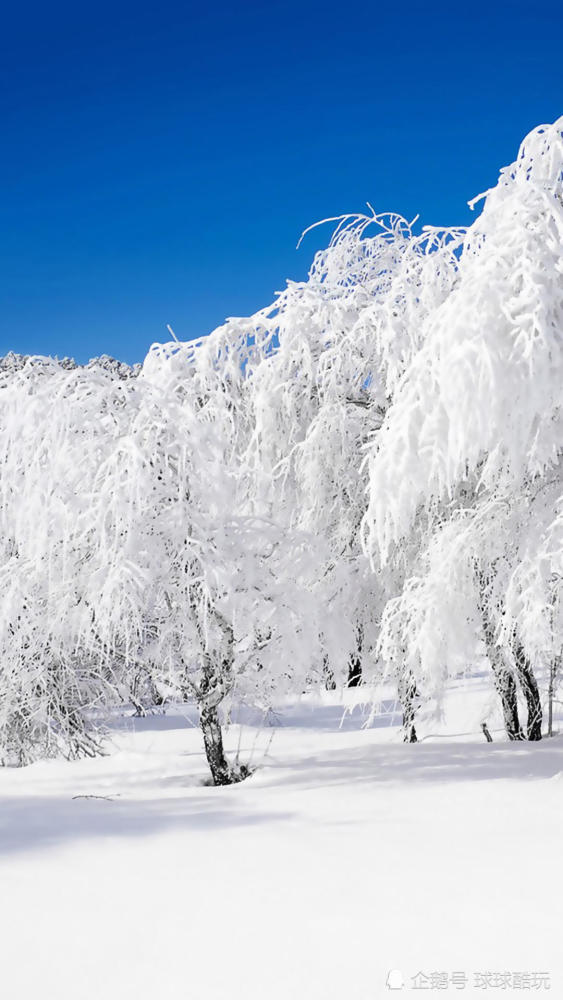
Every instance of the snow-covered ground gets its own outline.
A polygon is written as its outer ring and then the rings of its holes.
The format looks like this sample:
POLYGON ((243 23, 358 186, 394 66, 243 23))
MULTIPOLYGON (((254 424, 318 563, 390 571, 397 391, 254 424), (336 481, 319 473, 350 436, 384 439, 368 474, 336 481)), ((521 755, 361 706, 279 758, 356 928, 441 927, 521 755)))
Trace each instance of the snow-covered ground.
POLYGON ((559 853, 563 840, 563 737, 537 745, 507 744, 496 730, 494 744, 486 744, 477 727, 482 704, 463 714, 464 699, 454 692, 450 700, 449 728, 432 729, 418 745, 403 745, 389 704, 369 728, 363 728, 361 707, 342 719, 342 701, 335 695, 281 707, 269 725, 234 725, 227 734, 228 748, 258 767, 250 779, 236 786, 218 789, 204 784, 207 774, 199 733, 186 713, 122 719, 115 728, 110 756, 73 763, 56 761, 0 772, 1 813, 0 912, 2 996, 13 998, 136 1000, 372 1000, 410 994, 417 973, 465 973, 467 983, 427 993, 438 996, 521 995, 532 980, 520 979, 520 989, 478 988, 475 973, 550 973, 551 996, 563 997, 563 908, 559 853), (404 991, 389 991, 386 984, 390 969, 404 976, 404 991))

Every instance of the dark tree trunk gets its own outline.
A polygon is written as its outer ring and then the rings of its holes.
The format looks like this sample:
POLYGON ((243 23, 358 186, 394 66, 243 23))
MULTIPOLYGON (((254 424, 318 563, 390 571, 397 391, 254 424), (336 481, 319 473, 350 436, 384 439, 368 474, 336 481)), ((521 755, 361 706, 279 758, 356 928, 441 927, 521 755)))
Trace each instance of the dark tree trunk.
POLYGON ((502 705, 505 729, 510 741, 524 740, 524 734, 521 728, 518 715, 517 696, 516 684, 513 676, 509 669, 493 662, 494 681, 496 690, 500 697, 502 705))
POLYGON ((530 663, 521 644, 515 639, 514 646, 514 652, 517 675, 527 703, 527 739, 531 741, 538 741, 542 739, 542 706, 537 683, 530 663))
POLYGON ((222 732, 217 708, 200 706, 200 724, 203 735, 205 751, 214 785, 219 786, 230 784, 237 780, 229 765, 224 752, 222 732))
POLYGON ((323 662, 323 668, 324 686, 327 691, 334 690, 336 689, 336 682, 334 678, 334 674, 329 665, 328 657, 325 656, 323 662))
POLYGON ((361 661, 358 654, 355 654, 350 658, 348 672, 348 678, 347 687, 356 687, 361 685, 362 681, 362 674, 361 661))
POLYGON ((201 729, 203 735, 205 751, 214 786, 222 786, 238 782, 250 773, 245 766, 231 766, 225 756, 222 731, 218 710, 219 705, 232 686, 232 674, 234 639, 233 627, 215 607, 213 614, 224 636, 225 644, 223 655, 219 663, 206 651, 204 638, 199 629, 202 642, 202 678, 199 688, 198 703, 201 729))
POLYGON ((406 677, 401 679, 399 685, 399 696, 403 710, 403 729, 404 733, 403 738, 404 742, 414 743, 418 741, 414 722, 415 722, 417 690, 414 676, 409 672, 406 677))
POLYGON ((488 656, 493 672, 495 688, 501 700, 505 729, 510 741, 525 739, 519 722, 516 684, 512 673, 505 663, 502 651, 495 642, 494 628, 487 610, 485 594, 487 584, 483 573, 479 573, 480 595, 479 601, 483 628, 483 633, 488 656))
POLYGON ((361 657, 363 641, 363 628, 357 627, 357 642, 356 649, 350 658, 348 666, 348 676, 347 687, 353 687, 361 686, 362 681, 362 664, 361 657))
POLYGON ((553 737, 553 707, 556 685, 556 683, 561 661, 560 657, 550 663, 550 671, 548 693, 548 736, 553 737))

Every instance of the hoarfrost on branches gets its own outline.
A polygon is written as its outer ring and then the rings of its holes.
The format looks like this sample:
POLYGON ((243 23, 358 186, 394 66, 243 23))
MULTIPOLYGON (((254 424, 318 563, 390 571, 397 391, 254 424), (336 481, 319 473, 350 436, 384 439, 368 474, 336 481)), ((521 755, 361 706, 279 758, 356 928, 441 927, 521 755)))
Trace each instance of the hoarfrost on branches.
POLYGON ((563 511, 561 390, 563 371, 563 120, 534 130, 484 199, 481 213, 469 229, 421 229, 396 214, 337 217, 329 247, 316 254, 307 281, 289 282, 273 303, 251 317, 231 319, 209 336, 188 344, 153 345, 142 366, 130 367, 105 356, 80 367, 72 361, 8 355, 0 361, 0 516, 2 529, 0 547, 0 740, 4 759, 22 762, 47 753, 98 753, 102 737, 91 725, 113 706, 130 701, 140 713, 154 700, 190 699, 196 702, 213 781, 220 785, 247 776, 243 766, 226 758, 221 727, 234 703, 246 702, 266 710, 281 694, 301 692, 316 685, 363 684, 365 698, 375 703, 380 682, 392 680, 403 703, 406 739, 416 739, 415 714, 439 709, 447 682, 487 665, 510 739, 540 739, 546 693, 553 698, 562 652, 563 511), (518 718, 517 686, 526 700, 527 721, 518 718))

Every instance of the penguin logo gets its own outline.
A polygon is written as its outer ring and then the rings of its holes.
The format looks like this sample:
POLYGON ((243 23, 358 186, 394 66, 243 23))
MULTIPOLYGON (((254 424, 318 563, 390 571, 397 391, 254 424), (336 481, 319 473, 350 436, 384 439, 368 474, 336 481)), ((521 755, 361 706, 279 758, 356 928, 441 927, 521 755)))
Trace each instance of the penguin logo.
POLYGON ((402 973, 398 970, 390 970, 388 974, 386 985, 389 990, 400 990, 404 988, 404 982, 402 973))

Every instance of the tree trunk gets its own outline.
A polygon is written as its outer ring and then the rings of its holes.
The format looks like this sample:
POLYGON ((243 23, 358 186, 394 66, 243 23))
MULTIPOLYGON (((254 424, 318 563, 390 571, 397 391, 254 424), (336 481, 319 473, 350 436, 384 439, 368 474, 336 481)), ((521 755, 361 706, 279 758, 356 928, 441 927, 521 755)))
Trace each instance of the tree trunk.
POLYGON ((495 687, 500 697, 502 705, 505 729, 509 739, 513 741, 525 739, 519 720, 518 713, 516 684, 513 676, 508 667, 492 662, 495 687))
POLYGON ((537 683, 529 660, 526 655, 522 646, 518 640, 514 640, 514 652, 517 675, 527 703, 527 739, 531 741, 538 741, 542 739, 542 706, 537 683))
POLYGON ((334 678, 334 674, 329 665, 329 661, 326 655, 323 660, 323 673, 325 690, 329 691, 336 689, 336 682, 334 678))
POLYGON ((202 676, 197 697, 200 717, 200 725, 203 735, 205 751, 214 786, 222 786, 238 782, 249 774, 248 768, 229 765, 224 751, 222 730, 217 707, 231 688, 233 680, 232 676, 234 640, 233 627, 215 607, 212 612, 224 636, 225 646, 222 657, 219 661, 208 653, 201 628, 198 629, 202 643, 202 676))
POLYGON ((495 688, 501 699, 505 729, 509 740, 523 740, 524 736, 519 722, 516 684, 512 673, 505 663, 502 651, 495 642, 494 629, 486 607, 485 594, 487 587, 483 572, 478 574, 480 589, 479 602, 483 627, 483 634, 488 657, 493 671, 495 688))
POLYGON ((553 737, 553 710, 554 688, 553 663, 550 669, 550 677, 548 693, 548 737, 553 737))
POLYGON ((356 652, 349 660, 347 687, 356 687, 361 685, 362 681, 362 676, 361 661, 359 656, 356 652))
POLYGON ((406 677, 401 678, 399 685, 399 696, 403 710, 403 729, 404 733, 403 738, 404 742, 414 743, 418 741, 414 723, 416 710, 415 700, 417 696, 416 680, 410 671, 406 677))
POLYGON ((228 785, 236 781, 236 777, 229 765, 224 752, 222 732, 217 708, 200 706, 200 724, 203 735, 205 751, 214 786, 228 785))
POLYGON ((561 657, 558 657, 553 660, 550 666, 549 684, 548 691, 548 736, 553 737, 553 706, 556 686, 556 682, 561 662, 561 657))
POLYGON ((347 687, 353 687, 361 686, 362 681, 362 665, 361 658, 363 639, 363 628, 357 627, 357 641, 356 650, 350 658, 348 666, 348 676, 347 687))

